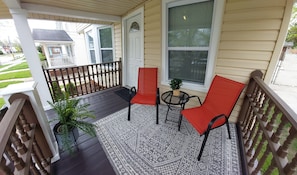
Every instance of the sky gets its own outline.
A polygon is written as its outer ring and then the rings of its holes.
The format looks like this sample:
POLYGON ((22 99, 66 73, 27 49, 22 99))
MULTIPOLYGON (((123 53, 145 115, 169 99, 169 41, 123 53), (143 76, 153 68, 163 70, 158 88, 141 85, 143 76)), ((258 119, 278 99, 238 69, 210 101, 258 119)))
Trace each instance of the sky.
MULTIPOLYGON (((18 37, 13 20, 11 19, 12 20, 8 19, 10 20, 0 20, 0 40, 6 40, 10 39, 12 41, 18 38, 18 37)), ((44 29, 54 29, 56 28, 55 21, 41 20, 28 20, 29 26, 31 29, 32 30, 33 28, 44 29)))

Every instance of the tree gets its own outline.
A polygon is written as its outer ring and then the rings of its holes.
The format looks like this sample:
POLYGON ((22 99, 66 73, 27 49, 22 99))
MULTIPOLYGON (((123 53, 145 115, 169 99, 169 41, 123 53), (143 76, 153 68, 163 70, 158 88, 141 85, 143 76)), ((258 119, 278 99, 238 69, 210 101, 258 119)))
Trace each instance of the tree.
POLYGON ((297 6, 295 3, 292 10, 291 20, 290 18, 290 23, 286 39, 287 42, 293 42, 294 44, 294 49, 297 45, 297 6))

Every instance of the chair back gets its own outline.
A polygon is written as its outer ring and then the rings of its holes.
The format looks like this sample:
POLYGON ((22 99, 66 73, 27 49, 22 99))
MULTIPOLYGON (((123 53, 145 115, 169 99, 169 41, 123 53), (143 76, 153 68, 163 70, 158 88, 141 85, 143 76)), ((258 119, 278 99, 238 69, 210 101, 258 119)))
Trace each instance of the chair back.
POLYGON ((156 95, 157 93, 157 76, 158 68, 139 68, 138 77, 138 84, 137 93, 141 94, 142 95, 156 95))
POLYGON ((228 79, 220 76, 216 75, 213 80, 211 84, 210 88, 205 99, 203 103, 203 106, 209 110, 214 112, 214 115, 224 114, 228 117, 229 117, 245 85, 245 84, 228 79))

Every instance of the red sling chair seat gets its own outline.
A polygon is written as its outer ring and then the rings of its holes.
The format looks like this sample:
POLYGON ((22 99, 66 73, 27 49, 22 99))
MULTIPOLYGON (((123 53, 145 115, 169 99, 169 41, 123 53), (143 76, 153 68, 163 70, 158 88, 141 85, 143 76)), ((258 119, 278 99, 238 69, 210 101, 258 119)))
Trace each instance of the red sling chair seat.
MULTIPOLYGON (((198 157, 198 160, 200 160, 206 142, 209 134, 210 130, 214 129, 223 125, 226 123, 227 126, 229 139, 231 139, 229 125, 228 120, 235 105, 245 85, 241 83, 232 80, 216 75, 213 80, 203 104, 198 96, 190 96, 193 97, 197 97, 200 103, 200 106, 192 108, 182 110, 181 115, 185 117, 192 126, 197 130, 200 135, 205 135, 204 139, 202 143, 198 157)), ((181 122, 179 125, 179 131, 180 129, 181 122)))
POLYGON ((138 87, 137 92, 135 87, 131 87, 130 94, 132 94, 132 92, 136 93, 134 97, 130 100, 128 110, 128 119, 130 122, 130 118, 131 104, 138 104, 155 105, 156 107, 156 124, 158 124, 159 117, 158 114, 158 106, 160 102, 159 97, 159 90, 157 86, 157 77, 158 69, 156 68, 139 68, 138 75, 138 87))

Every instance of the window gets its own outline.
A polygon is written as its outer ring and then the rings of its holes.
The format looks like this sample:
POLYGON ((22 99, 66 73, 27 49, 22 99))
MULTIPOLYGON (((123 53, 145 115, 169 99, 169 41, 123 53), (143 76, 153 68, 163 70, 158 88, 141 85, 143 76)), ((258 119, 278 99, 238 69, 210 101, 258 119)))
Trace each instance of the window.
POLYGON ((88 46, 90 59, 91 59, 91 63, 96 63, 95 49, 94 44, 94 38, 92 30, 91 30, 87 32, 86 33, 88 46))
POLYGON ((112 62, 113 60, 113 48, 112 35, 112 31, 110 27, 106 28, 99 28, 98 30, 100 41, 100 47, 102 62, 104 63, 108 62, 112 62))
POLYGON ((113 38, 112 27, 108 26, 103 26, 93 25, 87 29, 90 29, 85 33, 86 37, 87 47, 89 52, 89 56, 91 63, 101 63, 112 62, 114 59, 113 42, 113 38))
POLYGON ((181 1, 165 0, 163 4, 163 24, 167 24, 163 28, 163 64, 165 68, 163 74, 163 82, 164 84, 174 78, 179 78, 183 80, 183 87, 197 90, 197 88, 206 89, 210 83, 210 78, 213 71, 213 68, 216 45, 218 39, 218 35, 213 28, 214 24, 218 22, 217 18, 221 18, 222 15, 217 16, 220 11, 215 7, 224 6, 215 2, 221 1, 223 0, 187 0, 181 1))

